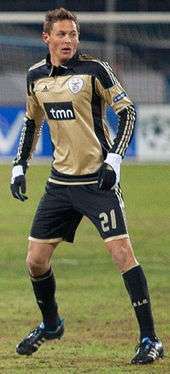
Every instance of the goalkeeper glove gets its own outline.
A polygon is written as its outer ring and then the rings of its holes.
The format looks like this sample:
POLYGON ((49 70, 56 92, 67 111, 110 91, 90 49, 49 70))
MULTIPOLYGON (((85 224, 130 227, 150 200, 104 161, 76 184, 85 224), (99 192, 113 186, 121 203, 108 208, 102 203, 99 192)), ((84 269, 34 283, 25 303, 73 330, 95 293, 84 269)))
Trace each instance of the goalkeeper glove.
POLYGON ((26 192, 26 181, 24 173, 24 170, 22 165, 15 165, 12 170, 12 175, 10 187, 13 197, 21 201, 24 201, 29 198, 23 194, 27 193, 26 192))
POLYGON ((119 155, 114 153, 108 153, 108 154, 104 162, 99 171, 98 180, 98 189, 108 191, 115 188, 118 184, 120 180, 120 166, 122 159, 123 158, 119 155))

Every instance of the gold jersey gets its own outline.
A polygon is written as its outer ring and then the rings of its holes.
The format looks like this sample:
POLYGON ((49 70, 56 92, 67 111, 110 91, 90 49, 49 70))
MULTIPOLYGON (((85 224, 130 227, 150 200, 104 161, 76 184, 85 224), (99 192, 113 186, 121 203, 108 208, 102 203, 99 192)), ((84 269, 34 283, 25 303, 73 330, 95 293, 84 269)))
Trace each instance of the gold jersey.
POLYGON ((109 151, 120 154, 123 157, 132 135, 134 125, 135 115, 134 109, 132 103, 127 94, 118 81, 112 71, 111 67, 106 63, 77 54, 65 64, 58 67, 52 66, 50 60, 49 56, 29 69, 27 80, 27 84, 28 92, 27 97, 25 129, 22 135, 17 157, 14 163, 21 163, 28 160, 32 155, 37 143, 43 121, 46 120, 49 126, 52 144, 54 149, 52 167, 53 173, 52 177, 64 183, 70 180, 80 183, 96 179, 96 174, 109 151), (119 127, 115 139, 112 139, 105 123, 105 110, 107 105, 110 105, 119 117, 119 127))

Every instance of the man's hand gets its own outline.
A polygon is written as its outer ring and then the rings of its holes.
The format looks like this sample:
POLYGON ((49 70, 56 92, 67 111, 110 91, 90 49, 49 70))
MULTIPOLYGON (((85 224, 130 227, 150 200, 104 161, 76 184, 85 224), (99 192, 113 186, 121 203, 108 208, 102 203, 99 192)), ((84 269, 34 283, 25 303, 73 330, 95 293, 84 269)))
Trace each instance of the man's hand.
POLYGON ((120 180, 120 166, 122 159, 123 158, 119 155, 114 153, 108 153, 108 154, 104 162, 99 171, 98 180, 98 189, 108 191, 115 188, 118 184, 120 180))
POLYGON ((24 201, 29 198, 23 194, 27 193, 26 192, 26 181, 22 165, 17 165, 13 167, 12 171, 12 175, 11 182, 10 186, 13 197, 20 200, 20 201, 24 201))

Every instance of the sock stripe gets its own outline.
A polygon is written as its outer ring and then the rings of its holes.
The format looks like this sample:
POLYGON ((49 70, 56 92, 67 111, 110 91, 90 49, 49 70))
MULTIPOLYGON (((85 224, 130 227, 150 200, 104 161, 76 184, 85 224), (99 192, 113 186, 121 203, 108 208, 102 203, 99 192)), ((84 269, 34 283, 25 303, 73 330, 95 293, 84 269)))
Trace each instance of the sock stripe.
POLYGON ((30 278, 33 282, 37 282, 45 280, 52 276, 53 272, 50 266, 50 269, 45 273, 39 276, 35 277, 30 274, 30 278))

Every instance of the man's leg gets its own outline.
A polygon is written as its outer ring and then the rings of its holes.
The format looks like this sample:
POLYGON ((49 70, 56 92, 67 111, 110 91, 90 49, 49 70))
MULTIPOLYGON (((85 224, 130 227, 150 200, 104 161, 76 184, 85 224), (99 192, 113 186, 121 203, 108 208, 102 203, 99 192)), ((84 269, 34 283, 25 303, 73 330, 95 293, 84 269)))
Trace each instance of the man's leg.
POLYGON ((58 243, 49 244, 47 243, 38 243, 31 240, 29 243, 27 259, 26 261, 32 283, 33 288, 36 300, 42 314, 43 318, 43 322, 47 330, 56 330, 57 319, 59 319, 58 308, 55 298, 56 285, 54 275, 50 265, 50 259, 55 248, 58 243))
POLYGON ((28 250, 27 261, 27 265, 30 275, 31 279, 36 300, 42 314, 43 322, 25 338, 21 341, 17 347, 17 353, 29 355, 36 351, 43 342, 47 339, 59 338, 63 335, 64 329, 63 321, 60 318, 58 312, 58 307, 55 298, 55 292, 56 288, 54 275, 51 268, 50 263, 50 259, 55 248, 57 244, 42 243, 30 241, 28 250))
POLYGON ((155 332, 150 300, 148 288, 146 279, 142 267, 138 263, 134 255, 132 247, 129 238, 123 238, 123 239, 107 241, 106 246, 123 277, 124 282, 132 302, 140 329, 140 340, 141 344, 138 351, 136 355, 132 361, 132 363, 137 364, 143 364, 151 362, 158 358, 163 356, 163 350, 161 342, 157 338, 155 332), (151 342, 149 348, 148 347, 148 342, 151 342))
POLYGON ((55 281, 53 273, 50 266, 50 259, 57 244, 63 240, 73 243, 76 230, 82 218, 82 213, 76 212, 72 206, 72 199, 70 199, 70 188, 64 185, 59 185, 52 183, 47 183, 45 192, 38 205, 33 221, 29 238, 30 240, 27 258, 27 264, 31 278, 33 288, 37 303, 42 313, 43 321, 36 329, 19 343, 17 347, 17 352, 20 354, 31 354, 37 350, 39 346, 44 340, 57 338, 60 339, 64 332, 64 321, 59 317, 57 304, 55 300, 55 281))

